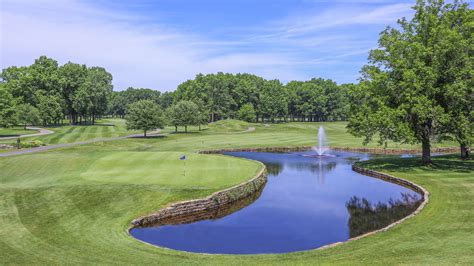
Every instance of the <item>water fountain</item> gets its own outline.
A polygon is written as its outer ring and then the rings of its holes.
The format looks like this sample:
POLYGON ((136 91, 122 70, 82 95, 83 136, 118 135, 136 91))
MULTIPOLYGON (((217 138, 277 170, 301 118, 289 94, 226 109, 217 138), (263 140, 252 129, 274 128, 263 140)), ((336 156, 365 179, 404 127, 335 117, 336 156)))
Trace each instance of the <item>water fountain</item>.
POLYGON ((328 149, 328 147, 326 145, 326 140, 327 142, 325 131, 323 127, 321 125, 318 130, 318 146, 313 148, 317 153, 319 156, 323 156, 325 151, 329 150, 328 149))
POLYGON ((329 154, 325 154, 329 149, 329 148, 326 143, 327 141, 326 134, 323 126, 320 126, 318 130, 318 142, 316 147, 315 145, 312 149, 317 153, 315 154, 304 155, 304 156, 309 157, 333 157, 333 156, 329 154))

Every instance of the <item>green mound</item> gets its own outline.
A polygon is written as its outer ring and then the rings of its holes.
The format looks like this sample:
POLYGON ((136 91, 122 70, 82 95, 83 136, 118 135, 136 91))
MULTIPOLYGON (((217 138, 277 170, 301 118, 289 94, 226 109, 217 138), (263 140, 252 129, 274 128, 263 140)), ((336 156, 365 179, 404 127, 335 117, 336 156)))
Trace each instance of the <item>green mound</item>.
POLYGON ((244 121, 229 119, 227 120, 223 120, 212 123, 209 124, 209 129, 214 132, 239 132, 248 130, 248 128, 252 125, 249 123, 244 121))

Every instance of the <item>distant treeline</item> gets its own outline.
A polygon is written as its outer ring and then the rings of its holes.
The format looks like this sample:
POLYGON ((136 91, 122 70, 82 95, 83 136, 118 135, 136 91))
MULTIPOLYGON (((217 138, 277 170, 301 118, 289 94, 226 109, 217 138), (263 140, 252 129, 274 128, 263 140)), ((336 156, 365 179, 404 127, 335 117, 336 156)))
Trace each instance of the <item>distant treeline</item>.
POLYGON ((51 125, 63 123, 66 118, 70 124, 94 124, 96 119, 105 115, 109 116, 124 117, 130 104, 143 100, 151 100, 165 110, 181 101, 189 101, 195 103, 201 113, 209 122, 230 118, 242 119, 250 122, 303 121, 327 121, 346 120, 348 115, 348 90, 352 85, 337 85, 333 80, 315 79, 308 81, 292 81, 285 85, 278 80, 268 80, 252 74, 235 74, 221 73, 204 75, 199 73, 193 80, 188 80, 179 85, 174 92, 165 92, 144 88, 129 88, 123 91, 113 91, 111 74, 101 67, 89 67, 69 62, 61 66, 53 59, 41 55, 32 65, 24 67, 9 67, 2 70, 0 87, 1 101, 0 125, 5 126, 16 124, 36 124, 51 125), (21 114, 16 110, 22 110, 21 114))
POLYGON ((186 81, 179 85, 176 91, 162 93, 154 90, 129 88, 123 91, 113 92, 109 99, 108 114, 121 117, 125 115, 127 105, 140 100, 151 100, 158 104, 164 109, 183 100, 193 101, 209 116, 209 122, 229 118, 235 118, 260 122, 267 121, 271 122, 292 120, 305 121, 334 121, 347 119, 348 109, 348 102, 347 91, 351 84, 343 85, 337 85, 333 80, 315 79, 308 81, 292 81, 285 85, 278 80, 266 80, 253 74, 238 74, 219 73, 206 75, 200 74, 196 75, 195 79, 186 81), (254 113, 254 115, 242 117, 245 111, 254 113), (242 110, 246 108, 252 110, 242 110))

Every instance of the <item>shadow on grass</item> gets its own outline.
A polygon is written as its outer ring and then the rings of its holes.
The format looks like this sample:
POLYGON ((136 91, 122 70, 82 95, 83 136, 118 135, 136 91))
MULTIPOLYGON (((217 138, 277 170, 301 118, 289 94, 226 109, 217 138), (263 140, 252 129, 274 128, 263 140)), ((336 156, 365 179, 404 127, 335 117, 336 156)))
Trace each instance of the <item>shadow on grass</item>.
POLYGON ((0 133, 0 138, 9 137, 17 137, 22 135, 16 134, 11 134, 1 135, 0 133))
POLYGON ((422 165, 420 157, 410 158, 380 158, 363 162, 356 163, 363 167, 367 167, 373 169, 382 170, 403 172, 407 172, 412 171, 416 169, 420 169, 430 171, 447 171, 465 173, 474 172, 474 161, 469 161, 461 160, 458 155, 445 155, 441 156, 437 156, 432 158, 432 164, 427 166, 422 165))
POLYGON ((132 136, 128 138, 135 139, 159 139, 167 137, 163 135, 154 135, 152 136, 132 136))
POLYGON ((183 135, 187 135, 198 134, 202 132, 203 131, 190 131, 186 132, 170 132, 169 134, 183 135))

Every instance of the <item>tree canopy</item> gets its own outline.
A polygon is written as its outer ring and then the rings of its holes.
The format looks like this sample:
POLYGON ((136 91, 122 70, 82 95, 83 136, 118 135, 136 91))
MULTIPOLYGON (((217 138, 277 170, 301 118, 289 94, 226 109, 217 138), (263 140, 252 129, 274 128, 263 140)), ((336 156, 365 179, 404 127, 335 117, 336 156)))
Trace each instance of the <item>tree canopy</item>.
POLYGON ((175 131, 177 131, 178 126, 182 126, 185 128, 185 132, 187 132, 187 127, 191 125, 198 125, 202 122, 200 118, 200 111, 198 107, 194 102, 182 100, 173 105, 167 110, 168 119, 170 125, 175 126, 175 131))
MULTIPOLYGON (((422 143, 422 160, 425 165, 431 162, 430 152, 432 138, 444 138, 446 134, 450 132, 445 127, 459 116, 454 117, 449 103, 446 96, 459 91, 465 96, 469 94, 465 89, 464 83, 468 83, 472 76, 458 77, 457 72, 465 73, 466 65, 451 65, 451 57, 457 57, 456 51, 468 52, 465 42, 448 44, 450 36, 446 31, 450 32, 454 35, 458 35, 458 20, 449 19, 459 12, 466 12, 467 5, 458 3, 448 4, 438 0, 418 1, 414 7, 415 13, 410 22, 404 18, 399 20, 399 29, 389 27, 381 33, 379 41, 379 48, 371 51, 369 57, 369 64, 363 67, 361 85, 352 89, 353 102, 351 106, 352 114, 349 120, 348 131, 357 136, 364 136, 367 142, 377 135, 381 143, 390 140, 406 143, 422 143), (448 73, 452 73, 452 79, 448 73)), ((472 72, 472 67, 468 71, 472 72)))
POLYGON ((143 130, 145 138, 148 131, 155 129, 163 128, 165 125, 162 109, 157 104, 150 100, 140 100, 134 103, 133 103, 128 106, 127 113, 125 117, 126 121, 126 125, 127 129, 132 130, 143 130))
POLYGON ((67 116, 72 124, 87 122, 94 123, 97 117, 105 114, 109 97, 112 91, 112 75, 103 68, 99 67, 88 67, 84 65, 69 62, 61 66, 59 66, 56 60, 42 56, 35 60, 32 65, 24 67, 16 67, 14 66, 3 69, 0 76, 4 87, 14 99, 16 104, 28 104, 35 108, 39 109, 42 121, 45 125, 61 123, 63 118, 67 116))

